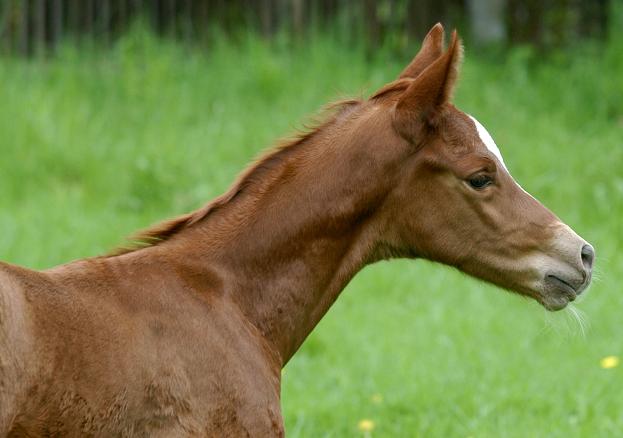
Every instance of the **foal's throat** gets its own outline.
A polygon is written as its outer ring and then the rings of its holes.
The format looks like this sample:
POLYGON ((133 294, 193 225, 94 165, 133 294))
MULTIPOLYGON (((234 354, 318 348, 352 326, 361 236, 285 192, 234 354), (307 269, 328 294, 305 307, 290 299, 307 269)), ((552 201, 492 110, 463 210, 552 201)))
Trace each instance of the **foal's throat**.
POLYGON ((342 235, 325 235, 323 231, 335 225, 318 223, 313 232, 302 227, 299 233, 289 233, 273 235, 263 229, 249 234, 248 238, 255 240, 264 238, 273 243, 266 246, 240 240, 236 242, 237 253, 241 255, 236 268, 241 275, 230 296, 238 305, 249 320, 277 350, 284 365, 298 349, 355 274, 371 259, 370 247, 364 224, 345 226, 342 235), (243 248, 254 248, 246 254, 243 248))

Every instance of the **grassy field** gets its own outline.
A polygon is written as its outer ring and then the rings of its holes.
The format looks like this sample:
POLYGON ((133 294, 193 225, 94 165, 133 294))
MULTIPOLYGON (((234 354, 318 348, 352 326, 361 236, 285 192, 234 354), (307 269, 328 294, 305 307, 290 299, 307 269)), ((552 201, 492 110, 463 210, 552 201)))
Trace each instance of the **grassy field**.
MULTIPOLYGON (((492 60, 468 47, 456 101, 459 107, 478 117, 496 139, 515 178, 597 248, 597 277, 587 298, 577 305, 587 321, 582 327, 568 311, 549 315, 536 304, 471 279, 445 267, 422 261, 395 261, 370 266, 357 276, 284 371, 283 407, 289 437, 356 436, 425 437, 612 437, 623 431, 623 366, 606 369, 599 362, 608 355, 623 356, 623 286, 623 55, 622 36, 605 47, 581 46, 570 54, 555 54, 545 58, 520 48, 492 60), (360 420, 368 420, 369 433, 360 431, 360 420)), ((325 102, 342 96, 364 95, 395 77, 408 60, 382 54, 367 60, 361 51, 336 47, 322 40, 293 49, 250 40, 233 45, 222 41, 205 53, 183 49, 136 32, 110 51, 62 50, 55 59, 29 61, 0 58, 0 259, 40 269, 73 259, 100 254, 122 242, 125 235, 159 220, 195 208, 224 191, 243 166, 276 139, 292 132, 325 102)))

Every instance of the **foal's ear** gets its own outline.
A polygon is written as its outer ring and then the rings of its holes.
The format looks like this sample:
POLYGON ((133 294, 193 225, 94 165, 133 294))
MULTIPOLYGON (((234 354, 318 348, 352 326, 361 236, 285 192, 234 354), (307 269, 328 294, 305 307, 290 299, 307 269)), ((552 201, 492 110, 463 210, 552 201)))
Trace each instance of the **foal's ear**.
POLYGON ((406 68, 402 72, 398 78, 415 78, 427 67, 434 61, 442 55, 444 42, 444 29, 440 22, 433 26, 424 39, 420 50, 418 53, 406 68))
POLYGON ((452 94, 462 59, 463 48, 455 30, 453 31, 450 43, 446 52, 427 67, 413 81, 404 92, 396 104, 393 111, 393 124, 398 133, 406 139, 414 143, 419 143, 429 128, 435 125, 440 109, 451 100, 452 94))

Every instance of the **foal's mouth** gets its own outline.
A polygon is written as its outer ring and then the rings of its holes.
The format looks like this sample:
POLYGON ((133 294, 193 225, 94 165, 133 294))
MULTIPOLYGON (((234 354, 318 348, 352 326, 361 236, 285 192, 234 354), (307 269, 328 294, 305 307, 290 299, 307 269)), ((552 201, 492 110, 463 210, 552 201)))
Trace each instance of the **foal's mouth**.
POLYGON ((589 285, 591 279, 590 274, 579 286, 574 286, 571 281, 554 274, 547 274, 544 279, 544 290, 536 299, 549 311, 556 311, 565 308, 569 303, 574 301, 589 285))

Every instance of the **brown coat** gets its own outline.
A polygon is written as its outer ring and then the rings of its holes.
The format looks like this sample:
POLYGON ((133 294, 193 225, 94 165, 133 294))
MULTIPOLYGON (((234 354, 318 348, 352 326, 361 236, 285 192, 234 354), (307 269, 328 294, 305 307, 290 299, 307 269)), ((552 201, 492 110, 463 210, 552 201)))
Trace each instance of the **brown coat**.
POLYGON ((366 264, 394 257, 423 257, 458 267, 468 273, 536 299, 551 310, 563 307, 589 284, 593 249, 515 183, 498 157, 490 151, 473 121, 449 103, 462 52, 455 33, 447 51, 443 52, 443 29, 437 24, 425 39, 422 50, 396 81, 383 88, 369 100, 344 102, 322 126, 265 156, 243 174, 227 193, 200 210, 154 227, 138 237, 139 244, 109 256, 78 261, 40 272, 0 263, 0 436, 284 436, 280 407, 280 372, 353 276, 366 264))

